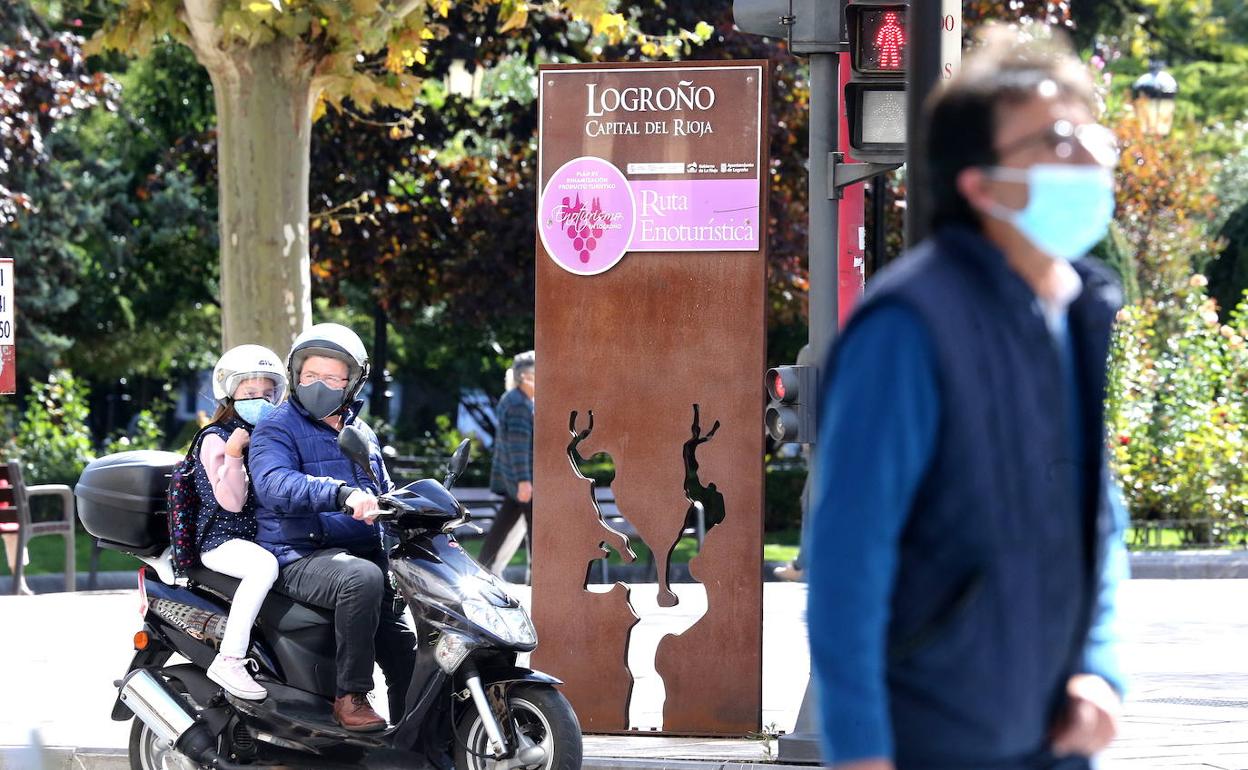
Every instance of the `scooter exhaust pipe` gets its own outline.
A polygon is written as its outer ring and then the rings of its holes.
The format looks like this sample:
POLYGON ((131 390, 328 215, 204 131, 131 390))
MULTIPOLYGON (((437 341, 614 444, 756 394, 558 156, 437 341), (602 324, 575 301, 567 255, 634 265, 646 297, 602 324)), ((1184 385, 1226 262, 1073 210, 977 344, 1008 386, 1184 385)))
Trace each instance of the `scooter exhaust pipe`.
POLYGON ((138 669, 127 675, 120 686, 120 700, 162 740, 195 762, 224 770, 241 767, 219 756, 216 750, 216 738, 205 725, 197 721, 185 702, 162 677, 155 676, 145 669, 138 669))
POLYGON ((136 669, 123 680, 120 690, 120 700, 163 741, 174 747, 178 741, 196 722, 194 717, 188 710, 184 700, 178 696, 163 678, 154 676, 145 669, 136 669))

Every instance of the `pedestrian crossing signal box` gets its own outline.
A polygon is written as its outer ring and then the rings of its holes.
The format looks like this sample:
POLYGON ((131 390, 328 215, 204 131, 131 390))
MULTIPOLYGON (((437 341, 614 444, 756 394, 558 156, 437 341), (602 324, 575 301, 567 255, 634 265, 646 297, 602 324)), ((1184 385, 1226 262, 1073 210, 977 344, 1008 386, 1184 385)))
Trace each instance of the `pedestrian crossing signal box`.
POLYGON ((850 146, 855 159, 880 163, 902 163, 905 159, 906 137, 906 57, 909 40, 908 3, 873 0, 847 0, 845 7, 845 26, 850 52, 851 78, 845 87, 845 103, 850 131, 850 146))

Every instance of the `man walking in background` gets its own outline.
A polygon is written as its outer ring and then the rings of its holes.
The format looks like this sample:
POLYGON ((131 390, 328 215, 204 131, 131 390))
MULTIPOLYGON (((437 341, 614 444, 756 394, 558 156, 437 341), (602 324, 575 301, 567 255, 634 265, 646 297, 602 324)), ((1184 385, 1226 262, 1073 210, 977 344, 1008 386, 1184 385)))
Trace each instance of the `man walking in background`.
POLYGON ((515 355, 510 372, 511 383, 496 408, 496 430, 490 480, 490 490, 505 497, 497 516, 484 540, 478 561, 500 575, 515 551, 514 546, 508 553, 504 546, 510 533, 522 516, 532 543, 532 472, 535 376, 535 357, 534 350, 515 355))

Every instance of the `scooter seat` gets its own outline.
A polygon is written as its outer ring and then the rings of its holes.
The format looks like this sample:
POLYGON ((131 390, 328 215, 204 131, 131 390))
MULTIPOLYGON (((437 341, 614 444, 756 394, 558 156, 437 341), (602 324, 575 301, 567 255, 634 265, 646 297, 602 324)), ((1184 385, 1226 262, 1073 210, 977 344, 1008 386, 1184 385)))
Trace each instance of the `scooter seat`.
MULTIPOLYGON (((282 593, 275 586, 267 595, 260 611, 258 620, 261 626, 282 633, 289 633, 320 625, 333 625, 333 615, 330 611, 302 603, 282 593)), ((231 599, 240 584, 238 579, 216 572, 201 566, 195 566, 188 571, 187 577, 193 581, 231 599)))

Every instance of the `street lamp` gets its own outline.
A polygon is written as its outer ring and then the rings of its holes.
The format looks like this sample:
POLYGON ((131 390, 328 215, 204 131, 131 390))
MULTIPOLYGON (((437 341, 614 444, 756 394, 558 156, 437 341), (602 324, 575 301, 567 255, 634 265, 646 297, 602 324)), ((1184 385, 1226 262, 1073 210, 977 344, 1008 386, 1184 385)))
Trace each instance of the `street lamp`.
POLYGON ((1132 103, 1144 133, 1159 136, 1168 135, 1172 129, 1178 85, 1174 77, 1163 69, 1163 62, 1153 60, 1150 64, 1150 71, 1137 79, 1131 87, 1132 103))

